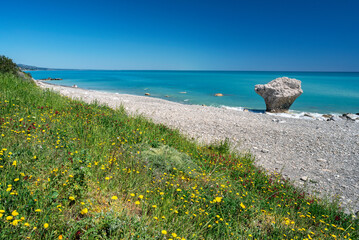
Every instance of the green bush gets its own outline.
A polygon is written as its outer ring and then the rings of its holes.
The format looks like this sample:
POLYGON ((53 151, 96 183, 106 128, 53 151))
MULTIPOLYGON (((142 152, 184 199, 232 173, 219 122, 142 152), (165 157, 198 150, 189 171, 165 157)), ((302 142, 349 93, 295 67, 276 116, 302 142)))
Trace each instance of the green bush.
POLYGON ((146 164, 153 168, 153 171, 160 172, 166 171, 167 172, 171 172, 175 169, 182 171, 186 173, 194 169, 198 169, 198 167, 188 155, 180 152, 174 148, 166 145, 162 145, 155 148, 151 148, 142 152, 142 156, 145 160, 146 164))
POLYGON ((230 153, 230 143, 228 138, 225 139, 225 140, 215 143, 211 144, 208 148, 219 154, 226 154, 230 153))
POLYGON ((16 64, 12 61, 12 59, 5 57, 7 56, 0 55, 0 73, 9 73, 16 74, 19 69, 16 64))

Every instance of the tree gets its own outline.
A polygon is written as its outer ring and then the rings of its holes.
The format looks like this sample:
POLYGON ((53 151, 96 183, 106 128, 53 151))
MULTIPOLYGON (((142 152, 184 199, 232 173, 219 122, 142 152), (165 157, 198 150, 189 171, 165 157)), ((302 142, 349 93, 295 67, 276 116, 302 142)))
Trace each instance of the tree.
POLYGON ((19 70, 19 69, 16 64, 12 61, 12 59, 5 57, 7 56, 0 55, 0 73, 9 73, 16 74, 19 70))

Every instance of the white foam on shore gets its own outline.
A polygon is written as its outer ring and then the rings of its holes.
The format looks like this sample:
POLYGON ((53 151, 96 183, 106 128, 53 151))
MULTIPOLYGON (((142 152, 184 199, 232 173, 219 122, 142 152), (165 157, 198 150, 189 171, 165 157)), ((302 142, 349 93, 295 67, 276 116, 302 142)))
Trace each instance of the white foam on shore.
MULTIPOLYGON (((254 110, 243 107, 238 107, 220 106, 223 108, 237 111, 241 111, 247 110, 250 112, 261 114, 268 114, 268 115, 281 117, 288 118, 303 119, 312 120, 327 121, 328 118, 323 117, 323 114, 319 113, 305 112, 301 112, 293 110, 288 111, 290 112, 284 113, 274 113, 266 112, 263 110, 254 110)), ((328 115, 331 115, 340 119, 342 119, 338 117, 342 114, 335 113, 331 113, 328 115)))
POLYGON ((241 111, 245 111, 243 110, 247 108, 242 107, 235 107, 221 106, 223 108, 232 110, 241 111))
POLYGON ((318 113, 300 112, 294 111, 290 111, 287 113, 274 113, 266 112, 266 114, 274 116, 284 117, 287 118, 303 119, 312 120, 316 120, 325 121, 328 119, 324 117, 323 118, 323 114, 318 113))

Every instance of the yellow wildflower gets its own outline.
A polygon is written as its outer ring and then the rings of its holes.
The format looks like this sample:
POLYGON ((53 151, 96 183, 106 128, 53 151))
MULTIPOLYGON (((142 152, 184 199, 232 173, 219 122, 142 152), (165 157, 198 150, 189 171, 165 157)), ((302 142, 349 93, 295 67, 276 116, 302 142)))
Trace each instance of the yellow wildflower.
POLYGON ((88 213, 88 209, 86 208, 82 209, 82 211, 80 213, 84 215, 84 214, 88 213))
POLYGON ((20 215, 19 214, 15 209, 12 213, 13 217, 14 216, 20 215))
POLYGON ((39 209, 36 209, 35 212, 41 212, 43 210, 39 209))
POLYGON ((48 228, 49 224, 47 223, 45 223, 44 226, 45 229, 48 228))
POLYGON ((13 226, 17 226, 19 221, 20 220, 15 220, 11 223, 13 226))
POLYGON ((245 205, 242 203, 239 205, 244 209, 245 209, 245 205))
POLYGON ((166 230, 162 230, 161 232, 164 236, 165 234, 166 236, 167 232, 166 230))
POLYGON ((138 205, 141 203, 138 201, 136 201, 135 204, 138 205))
POLYGON ((215 201, 219 203, 220 202, 222 201, 222 197, 217 197, 216 196, 215 201))
POLYGON ((111 199, 113 200, 117 200, 119 198, 116 196, 112 196, 111 199))

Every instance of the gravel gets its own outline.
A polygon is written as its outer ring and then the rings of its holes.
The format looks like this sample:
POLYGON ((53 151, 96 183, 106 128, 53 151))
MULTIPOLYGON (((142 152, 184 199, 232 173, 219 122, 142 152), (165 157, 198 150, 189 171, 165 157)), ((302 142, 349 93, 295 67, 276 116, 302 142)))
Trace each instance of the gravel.
POLYGON ((67 87, 36 81, 41 88, 49 88, 59 92, 63 95, 82 100, 89 103, 96 100, 100 103, 104 103, 114 108, 118 107, 122 104, 129 114, 142 114, 157 123, 162 123, 168 126, 179 129, 182 133, 203 143, 209 143, 229 139, 236 150, 242 153, 250 153, 254 155, 256 164, 270 171, 278 172, 293 181, 296 186, 300 186, 313 194, 337 199, 346 213, 358 213, 359 209, 359 122, 347 120, 337 121, 323 121, 303 119, 285 118, 274 115, 238 111, 229 109, 195 105, 186 105, 146 96, 138 96, 103 92, 67 87))

